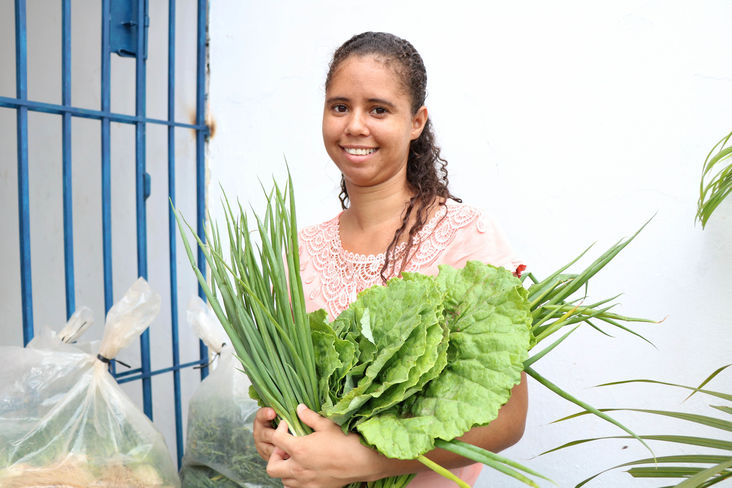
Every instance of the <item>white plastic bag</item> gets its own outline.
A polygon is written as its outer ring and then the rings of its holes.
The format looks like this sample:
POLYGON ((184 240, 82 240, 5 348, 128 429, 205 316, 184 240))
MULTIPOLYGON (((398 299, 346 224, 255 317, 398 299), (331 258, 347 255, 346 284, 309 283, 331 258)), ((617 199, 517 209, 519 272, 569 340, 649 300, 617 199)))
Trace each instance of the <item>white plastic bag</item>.
POLYGON ((27 345, 28 348, 41 349, 52 349, 57 347, 59 343, 66 344, 73 344, 77 347, 90 353, 90 343, 78 344, 77 341, 80 337, 94 322, 92 310, 85 306, 81 306, 74 312, 65 325, 58 333, 48 327, 44 327, 27 345))
POLYGON ((144 414, 130 400, 107 371, 107 362, 144 330, 159 312, 160 296, 153 292, 143 279, 139 279, 108 313, 104 335, 98 355, 89 354, 71 345, 60 342, 45 348, 40 343, 28 348, 1 347, 0 354, 6 361, 7 367, 0 369, 0 485, 4 488, 171 488, 179 486, 176 470, 162 436, 144 414))
POLYGON ((200 298, 196 297, 189 304, 187 316, 195 332, 213 352, 219 355, 217 367, 199 386, 190 400, 188 417, 186 447, 180 474, 182 488, 226 488, 283 487, 280 481, 269 477, 266 473, 266 464, 259 456, 254 445, 252 432, 254 416, 259 407, 248 395, 249 380, 242 371, 239 361, 234 357, 232 347, 225 344, 227 338, 216 317, 200 298))

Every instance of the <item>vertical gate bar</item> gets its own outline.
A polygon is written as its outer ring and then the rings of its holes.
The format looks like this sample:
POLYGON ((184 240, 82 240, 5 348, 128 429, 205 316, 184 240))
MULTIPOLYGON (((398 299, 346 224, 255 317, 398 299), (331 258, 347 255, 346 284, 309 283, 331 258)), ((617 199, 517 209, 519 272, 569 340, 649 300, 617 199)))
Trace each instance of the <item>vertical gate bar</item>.
MULTIPOLYGON (((111 155, 110 132, 110 117, 102 117, 101 122, 101 166, 102 234, 103 256, 104 292, 104 305, 105 315, 113 305, 113 285, 111 211, 111 155)), ((101 110, 109 115, 111 104, 111 53, 110 40, 111 18, 111 0, 102 0, 102 38, 101 61, 101 110)), ((114 360, 110 364, 110 373, 115 374, 116 366, 114 360)))
MULTIPOLYGON (((29 182, 28 171, 28 118, 27 107, 17 107, 17 116, 18 200, 19 222, 19 244, 20 260, 23 337, 24 345, 28 343, 34 337, 33 318, 32 286, 30 240, 29 182)), ((16 56, 16 98, 23 100, 27 99, 27 52, 26 19, 26 0, 15 0, 15 34, 16 56)))
MULTIPOLYGON (((137 7, 136 20, 137 24, 136 55, 136 116, 140 118, 136 125, 136 206, 137 228, 137 254, 138 276, 148 279, 147 257, 146 194, 146 166, 145 162, 146 150, 145 118, 146 114, 146 90, 145 29, 146 0, 137 0, 137 7)), ((150 366, 149 327, 140 335, 140 345, 142 377, 143 411, 152 420, 153 416, 150 366)))
MULTIPOLYGON (((206 36, 207 14, 207 0, 198 0, 197 55, 196 122, 198 126, 205 124, 205 103, 206 81, 205 75, 206 65, 206 36)), ((205 242, 204 228, 205 220, 205 142, 206 131, 196 128, 196 156, 197 206, 197 232, 201 240, 205 242)), ((205 257, 199 246, 197 256, 199 269, 204 276, 206 276, 205 257)), ((201 340, 199 343, 200 357, 203 361, 208 359, 208 349, 201 340)), ((208 374, 208 366, 203 366, 201 370, 201 379, 205 379, 208 374)), ((205 295, 199 283, 198 288, 198 295, 205 300, 205 295)))
MULTIPOLYGON (((71 116, 70 112, 64 112, 62 120, 62 162, 64 249, 66 308, 67 320, 75 310, 74 264, 73 241, 73 218, 71 137, 71 116)), ((62 0, 62 103, 66 109, 71 106, 71 11, 70 0, 62 0)))
MULTIPOLYGON (((176 225, 173 209, 168 207, 169 223, 168 229, 169 239, 170 280, 171 320, 174 396, 175 410, 176 444, 178 467, 180 467, 184 449, 183 439, 182 399, 181 392, 180 372, 179 368, 180 362, 179 330, 178 325, 178 292, 176 238, 176 225)), ((175 122, 175 54, 176 18, 176 0, 169 0, 169 6, 168 19, 169 23, 168 38, 168 121, 175 122)), ((171 205, 175 206, 176 202, 175 180, 175 127, 169 124, 168 129, 168 192, 171 205)))

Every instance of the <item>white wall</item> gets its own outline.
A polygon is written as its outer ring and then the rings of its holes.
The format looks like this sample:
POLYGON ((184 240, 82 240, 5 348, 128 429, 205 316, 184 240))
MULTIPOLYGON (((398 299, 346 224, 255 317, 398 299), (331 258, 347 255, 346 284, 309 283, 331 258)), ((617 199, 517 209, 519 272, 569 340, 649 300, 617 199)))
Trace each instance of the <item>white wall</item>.
MULTIPOLYGON (((702 162, 713 145, 732 128, 732 66, 728 62, 732 33, 728 27, 732 5, 725 1, 683 2, 504 2, 382 1, 257 2, 215 0, 210 7, 211 63, 210 110, 217 128, 209 149, 210 185, 209 202, 214 218, 221 217, 218 184, 244 201, 262 202, 259 181, 283 177, 285 156, 296 182, 300 225, 319 222, 338 212, 338 175, 322 146, 320 131, 324 78, 332 51, 351 35, 366 30, 387 30, 410 40, 423 55, 430 76, 427 103, 444 155, 449 160, 452 190, 467 202, 488 209, 502 224, 514 245, 537 276, 543 277, 596 241, 592 258, 656 214, 646 230, 590 284, 591 297, 602 298, 623 292, 618 312, 666 321, 637 327, 656 347, 627 334, 613 331, 613 340, 591 330, 579 332, 538 364, 536 369, 597 407, 652 407, 704 411, 708 399, 700 398, 680 403, 685 395, 659 386, 591 388, 601 382, 633 378, 653 378, 695 385, 730 358, 728 299, 732 296, 732 199, 719 208, 705 231, 693 222, 702 162)), ((549 423, 577 409, 531 381, 529 421, 523 441, 506 453, 556 480, 559 486, 572 486, 599 470, 649 454, 634 441, 606 441, 534 458, 537 454, 575 438, 623 434, 602 421, 578 419, 560 424, 549 423)), ((669 433, 676 423, 618 413, 618 417, 643 434, 669 433)), ((621 471, 600 476, 590 487, 657 486, 657 482, 634 482, 621 471)), ((479 486, 520 486, 492 473, 483 473, 479 486)), ((731 384, 729 373, 709 385, 728 392, 731 384)), ((655 445, 657 455, 681 450, 655 445)))

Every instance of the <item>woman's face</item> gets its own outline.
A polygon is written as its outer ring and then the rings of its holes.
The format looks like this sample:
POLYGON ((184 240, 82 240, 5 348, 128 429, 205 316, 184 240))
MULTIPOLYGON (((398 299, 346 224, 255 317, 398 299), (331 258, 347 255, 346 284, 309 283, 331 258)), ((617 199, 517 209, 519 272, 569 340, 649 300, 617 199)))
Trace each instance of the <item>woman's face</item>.
POLYGON ((411 99, 404 89, 396 73, 373 55, 362 56, 352 55, 344 60, 332 75, 326 94, 322 125, 324 144, 329 155, 342 173, 348 187, 372 187, 396 179, 406 180, 406 167, 410 141, 419 137, 427 119, 426 107, 422 107, 413 115, 411 111, 411 99))

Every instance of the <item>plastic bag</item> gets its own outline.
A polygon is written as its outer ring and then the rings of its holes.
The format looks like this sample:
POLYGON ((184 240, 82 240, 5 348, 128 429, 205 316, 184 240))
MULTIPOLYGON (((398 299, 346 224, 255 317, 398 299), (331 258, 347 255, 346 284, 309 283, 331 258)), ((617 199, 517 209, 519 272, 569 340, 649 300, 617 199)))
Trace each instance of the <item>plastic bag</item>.
POLYGON ((80 344, 76 342, 80 337, 94 322, 93 314, 91 309, 85 306, 81 306, 74 312, 65 325, 58 333, 48 327, 44 327, 27 345, 28 348, 41 349, 53 349, 58 347, 59 343, 70 344, 87 352, 92 353, 91 348, 93 343, 86 343, 80 344))
POLYGON ((179 486, 176 470, 162 436, 148 419, 124 393, 107 370, 107 362, 136 337, 150 324, 159 311, 161 298, 140 278, 108 313, 103 338, 98 355, 90 354, 72 345, 58 341, 44 345, 41 341, 30 348, 1 347, 0 353, 8 365, 0 370, 0 485, 4 488, 171 488, 179 486))
POLYGON ((196 297, 189 304, 187 316, 195 332, 213 352, 219 355, 217 367, 199 386, 190 400, 188 418, 186 446, 180 475, 183 488, 193 488, 282 487, 281 482, 266 475, 266 462, 261 459, 255 448, 252 431, 254 418, 259 407, 255 401, 249 398, 248 389, 250 384, 230 346, 225 345, 226 337, 216 318, 203 301, 196 297))

